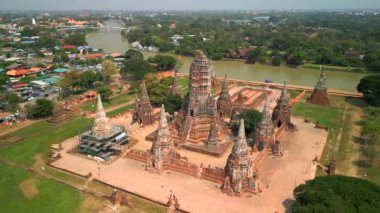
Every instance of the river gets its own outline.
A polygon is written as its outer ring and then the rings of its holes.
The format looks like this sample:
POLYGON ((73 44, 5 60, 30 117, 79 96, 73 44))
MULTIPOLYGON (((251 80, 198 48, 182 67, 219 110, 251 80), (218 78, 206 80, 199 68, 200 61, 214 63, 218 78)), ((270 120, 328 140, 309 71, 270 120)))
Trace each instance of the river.
MULTIPOLYGON (((315 69, 310 69, 301 67, 295 68, 288 67, 284 65, 278 67, 259 64, 246 64, 240 61, 226 60, 222 60, 220 61, 212 61, 216 76, 222 76, 227 75, 228 77, 237 79, 257 81, 271 80, 278 83, 285 80, 290 84, 295 85, 314 86, 319 77, 319 71, 315 69)), ((106 53, 117 52, 123 53, 127 50, 131 48, 126 38, 121 35, 119 30, 105 30, 103 29, 90 34, 86 38, 88 45, 94 48, 102 48, 106 53)), ((352 91, 355 91, 360 79, 366 75, 362 73, 335 71, 326 71, 326 83, 329 88, 352 91)), ((182 62, 182 66, 179 72, 188 73, 192 58, 190 57, 178 56, 176 58, 182 62)), ((122 26, 115 20, 111 20, 106 23, 107 26, 122 26)), ((154 56, 154 53, 144 52, 144 57, 154 56)))

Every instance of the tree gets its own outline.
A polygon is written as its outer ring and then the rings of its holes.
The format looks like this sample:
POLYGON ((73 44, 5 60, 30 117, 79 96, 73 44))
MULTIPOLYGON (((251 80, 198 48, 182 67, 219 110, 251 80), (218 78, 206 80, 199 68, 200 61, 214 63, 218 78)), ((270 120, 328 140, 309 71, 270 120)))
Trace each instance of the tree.
POLYGON ((4 92, 0 98, 0 106, 6 111, 16 111, 16 110, 18 107, 18 105, 21 101, 21 99, 16 93, 12 92, 4 92))
POLYGON ((8 74, 7 76, 5 72, 1 72, 0 75, 0 90, 3 90, 3 86, 4 86, 8 83, 9 79, 9 78, 8 74))
POLYGON ((69 72, 62 78, 57 82, 57 86, 61 88, 63 93, 61 95, 65 96, 70 94, 79 84, 80 80, 79 75, 77 72, 72 71, 70 72, 69 72))
POLYGON ((112 76, 119 73, 119 70, 111 60, 103 60, 101 64, 103 68, 103 72, 106 80, 112 80, 112 76))
POLYGON ((365 100, 370 104, 374 106, 380 106, 380 75, 370 75, 361 79, 359 85, 358 83, 357 90, 362 93, 363 93, 364 97, 365 100))
POLYGON ((103 100, 105 100, 109 98, 112 94, 112 90, 108 87, 107 86, 103 86, 99 88, 98 91, 98 92, 103 100))
POLYGON ((376 51, 370 51, 372 52, 368 52, 364 57, 364 61, 365 65, 369 70, 374 71, 380 72, 380 51, 374 52, 376 51))
POLYGON ((144 58, 143 54, 139 51, 134 49, 128 49, 130 50, 126 51, 124 56, 125 60, 137 59, 142 60, 144 59, 144 58))
POLYGON ((377 212, 380 207, 380 186, 377 185, 365 180, 357 178, 337 175, 333 175, 329 176, 323 176, 317 177, 313 180, 310 180, 300 186, 296 187, 293 193, 296 200, 292 207, 292 211, 296 213, 299 212, 377 212))
POLYGON ((176 64, 176 60, 173 56, 165 55, 160 55, 160 54, 153 57, 148 58, 148 60, 151 64, 152 63, 156 64, 156 69, 159 71, 165 71, 172 70, 175 68, 176 64))
MULTIPOLYGON (((248 110, 241 112, 239 115, 239 119, 244 119, 245 129, 246 134, 249 135, 253 133, 257 127, 257 126, 261 120, 262 114, 257 110, 248 110)), ((236 133, 239 127, 239 124, 237 124, 233 126, 233 132, 236 133)))
POLYGON ((151 73, 149 73, 144 78, 149 97, 152 104, 157 106, 161 105, 170 94, 171 93, 170 88, 173 79, 169 78, 158 79, 156 75, 151 73))
POLYGON ((132 59, 126 62, 121 70, 121 74, 125 77, 130 78, 133 80, 142 80, 147 73, 150 73, 155 71, 155 70, 147 61, 140 59, 132 59))
POLYGON ((85 39, 85 34, 77 33, 73 33, 75 34, 70 35, 64 39, 64 44, 71 45, 82 46, 87 45, 86 38, 85 39))
POLYGON ((173 115, 174 113, 175 112, 180 110, 181 109, 183 100, 182 99, 179 95, 175 95, 169 94, 169 95, 165 97, 164 102, 165 108, 167 112, 173 115))
POLYGON ((33 118, 41 118, 51 116, 53 113, 53 107, 54 109, 53 103, 52 101, 45 99, 38 99, 35 104, 32 108, 31 113, 32 113, 31 116, 33 118))
POLYGON ((87 89, 92 88, 94 83, 102 80, 103 78, 102 74, 98 72, 88 71, 86 71, 81 74, 80 73, 79 80, 79 86, 85 89, 87 89))

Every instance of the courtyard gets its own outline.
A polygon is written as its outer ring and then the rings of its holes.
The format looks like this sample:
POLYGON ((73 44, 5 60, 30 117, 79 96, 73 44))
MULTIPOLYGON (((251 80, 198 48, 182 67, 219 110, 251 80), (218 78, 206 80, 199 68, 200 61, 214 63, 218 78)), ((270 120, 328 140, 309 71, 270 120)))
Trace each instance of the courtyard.
MULTIPOLYGON (((61 152, 62 158, 52 164, 54 166, 84 176, 91 172, 96 180, 148 198, 161 203, 166 203, 171 190, 175 191, 183 210, 194 212, 285 212, 290 206, 293 200, 293 190, 296 186, 314 178, 317 165, 312 162, 315 157, 321 155, 327 136, 327 131, 320 129, 316 129, 312 123, 304 123, 303 119, 293 117, 293 122, 298 128, 297 132, 286 132, 282 138, 284 156, 280 158, 269 155, 260 169, 260 176, 263 186, 263 193, 258 195, 245 195, 241 197, 231 197, 221 193, 219 184, 195 178, 191 176, 172 171, 166 171, 159 175, 145 171, 145 164, 122 156, 114 162, 108 165, 98 163, 84 157, 70 154, 66 152, 73 147, 77 140, 72 138, 61 143, 65 149, 61 152)), ((213 157, 180 149, 181 154, 185 155, 190 161, 198 165, 202 163, 206 166, 219 167, 223 168, 230 150, 220 158, 213 157)), ((155 130, 157 124, 143 128, 132 126, 131 133, 139 142, 131 148, 145 150, 150 148, 151 142, 145 140, 144 136, 155 130)), ((129 116, 111 120, 117 123, 123 121, 128 124, 129 116)))

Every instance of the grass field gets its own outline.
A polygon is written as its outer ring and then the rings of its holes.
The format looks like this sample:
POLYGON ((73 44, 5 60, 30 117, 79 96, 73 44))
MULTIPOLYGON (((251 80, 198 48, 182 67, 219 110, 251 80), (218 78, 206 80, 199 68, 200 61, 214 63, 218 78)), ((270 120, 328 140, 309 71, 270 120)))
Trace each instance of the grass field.
POLYGON ((116 115, 127 111, 134 108, 135 106, 135 104, 130 104, 132 105, 128 105, 117 109, 106 113, 108 117, 112 117, 116 115))
POLYGON ((0 148, 0 157, 15 162, 24 164, 30 166, 35 162, 34 156, 37 154, 42 154, 43 157, 46 158, 50 145, 55 143, 59 143, 66 139, 73 137, 89 127, 91 123, 90 119, 84 118, 75 117, 71 119, 60 123, 50 123, 46 121, 41 121, 29 126, 9 134, 13 136, 18 136, 24 139, 13 145, 0 148))
POLYGON ((48 179, 36 177, 36 176, 29 172, 18 168, 6 165, 0 162, 0 172, 1 170, 0 184, 1 188, 0 193, 0 212, 16 212, 20 213, 25 212, 54 212, 58 213, 73 212, 77 212, 82 200, 81 193, 78 191, 72 188, 48 179), (22 184, 24 182, 28 183, 28 185, 22 184), (27 181, 32 180, 34 181, 27 181))
MULTIPOLYGON (((349 71, 356 72, 361 71, 365 72, 368 71, 364 68, 356 67, 347 67, 339 66, 323 65, 323 67, 325 70, 338 71, 349 71)), ((318 64, 305 64, 301 67, 312 69, 320 69, 320 65, 318 64)))
MULTIPOLYGON (((82 130, 88 129, 92 122, 90 119, 81 117, 74 117, 64 122, 58 123, 49 123, 46 121, 41 121, 29 126, 11 133, 10 136, 19 136, 24 139, 15 144, 0 147, 0 158, 5 160, 0 162, 0 212, 96 212, 103 208, 107 201, 102 197, 97 197, 80 191, 70 186, 83 186, 85 179, 71 174, 47 167, 41 172, 41 166, 45 166, 43 162, 36 162, 37 156, 41 156, 45 160, 51 144, 58 143, 75 136, 82 130), (38 169, 39 173, 29 171, 29 169, 38 169), (8 165, 4 161, 12 163, 8 165)), ((127 209, 124 211, 131 212, 166 212, 166 208, 162 206, 129 194, 128 198, 136 208, 135 210, 127 209)), ((99 183, 95 184, 91 183, 88 188, 90 190, 106 189, 104 196, 110 196, 113 190, 109 187, 99 183)), ((109 116, 115 115, 134 107, 130 105, 115 110, 108 113, 109 116)))

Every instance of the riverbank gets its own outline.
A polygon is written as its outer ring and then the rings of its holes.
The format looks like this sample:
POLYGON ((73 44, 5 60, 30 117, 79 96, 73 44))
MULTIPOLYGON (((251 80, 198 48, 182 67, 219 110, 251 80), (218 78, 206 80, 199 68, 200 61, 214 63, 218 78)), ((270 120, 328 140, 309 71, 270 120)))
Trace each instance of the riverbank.
MULTIPOLYGON (((226 75, 230 78, 253 81, 261 81, 270 80, 276 83, 282 83, 286 81, 290 84, 310 87, 314 87, 319 77, 319 68, 297 66, 299 67, 291 67, 284 65, 277 66, 265 65, 257 63, 253 65, 251 64, 246 64, 241 61, 233 60, 221 60, 217 61, 212 61, 212 62, 216 76, 223 77, 226 75)), ((86 36, 86 38, 88 45, 94 48, 101 48, 106 52, 119 52, 123 53, 130 49, 131 47, 127 39, 123 37, 119 31, 97 31, 86 36)), ((351 72, 339 70, 332 71, 328 69, 326 71, 326 82, 329 89, 333 89, 349 91, 356 91, 356 87, 360 80, 362 78, 368 74, 360 72, 351 72)), ((180 68, 179 72, 183 73, 187 73, 194 57, 175 55, 182 65, 180 68)), ((155 55, 155 53, 147 52, 143 52, 145 58, 155 55)), ((112 26, 118 22, 112 22, 112 26)))

